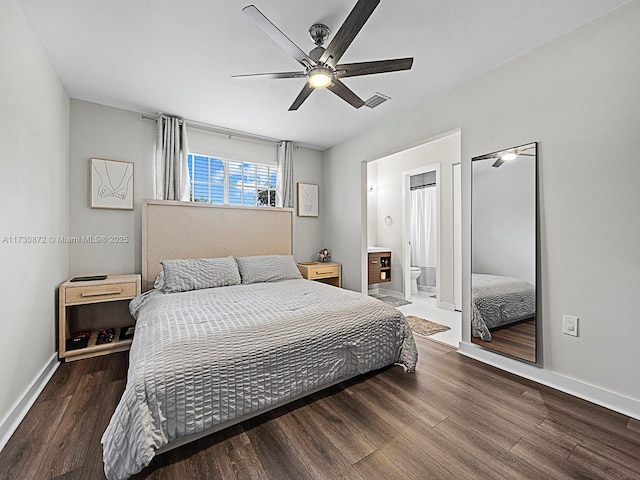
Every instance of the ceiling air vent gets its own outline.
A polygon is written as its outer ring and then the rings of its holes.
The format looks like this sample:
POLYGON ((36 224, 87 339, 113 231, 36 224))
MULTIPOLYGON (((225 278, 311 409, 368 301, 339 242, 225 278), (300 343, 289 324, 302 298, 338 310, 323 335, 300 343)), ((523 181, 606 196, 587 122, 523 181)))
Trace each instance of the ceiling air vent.
POLYGON ((390 97, 384 95, 377 92, 374 95, 365 101, 364 105, 368 106, 366 107, 374 108, 378 106, 388 100, 390 100, 390 97))

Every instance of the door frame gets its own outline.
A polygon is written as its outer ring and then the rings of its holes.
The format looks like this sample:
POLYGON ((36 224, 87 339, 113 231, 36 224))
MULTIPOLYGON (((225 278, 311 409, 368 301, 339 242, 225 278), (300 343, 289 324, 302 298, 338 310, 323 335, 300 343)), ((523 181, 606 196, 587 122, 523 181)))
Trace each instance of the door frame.
POLYGON ((440 279, 441 271, 441 200, 440 175, 441 164, 437 163, 425 166, 403 172, 402 211, 402 255, 404 296, 407 301, 411 296, 411 263, 409 207, 410 205, 410 177, 414 175, 435 171, 436 177, 436 255, 436 303, 439 304, 441 296, 441 283, 440 279))

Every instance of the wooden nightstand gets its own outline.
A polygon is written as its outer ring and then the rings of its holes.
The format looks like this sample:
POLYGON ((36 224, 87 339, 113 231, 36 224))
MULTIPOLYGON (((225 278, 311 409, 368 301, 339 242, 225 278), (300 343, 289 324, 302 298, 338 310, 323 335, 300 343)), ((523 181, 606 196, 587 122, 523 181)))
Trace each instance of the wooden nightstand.
POLYGON ((341 288, 341 264, 330 262, 320 263, 322 262, 303 262, 297 264, 300 271, 304 278, 309 280, 318 281, 336 286, 341 288))
POLYGON ((59 287, 59 358, 67 362, 130 349, 131 339, 119 340, 120 329, 135 323, 128 310, 129 301, 141 293, 141 276, 137 274, 130 275, 109 275, 105 280, 72 282, 68 280, 59 287), (92 331, 87 347, 67 350, 67 340, 71 338, 72 334, 80 331, 92 331), (98 330, 115 328, 115 335, 112 342, 97 345, 98 330))

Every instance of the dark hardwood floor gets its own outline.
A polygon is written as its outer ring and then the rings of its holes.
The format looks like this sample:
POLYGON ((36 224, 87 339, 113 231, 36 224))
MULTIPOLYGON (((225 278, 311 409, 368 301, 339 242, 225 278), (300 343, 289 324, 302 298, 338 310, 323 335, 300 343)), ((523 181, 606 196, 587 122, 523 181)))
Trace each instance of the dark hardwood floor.
POLYGON ((495 351, 501 352, 505 354, 513 356, 535 363, 536 354, 535 335, 535 320, 529 320, 506 327, 497 329, 491 331, 492 341, 484 341, 476 337, 472 337, 472 342, 495 351))
MULTIPOLYGON (((640 422, 469 359, 447 347, 424 338, 417 338, 420 356, 416 374, 406 374, 401 367, 392 367, 342 384, 155 458, 135 479, 428 479, 640 479, 640 422)), ((0 479, 103 479, 100 439, 126 383, 127 353, 122 353, 61 365, 0 456, 0 479)))

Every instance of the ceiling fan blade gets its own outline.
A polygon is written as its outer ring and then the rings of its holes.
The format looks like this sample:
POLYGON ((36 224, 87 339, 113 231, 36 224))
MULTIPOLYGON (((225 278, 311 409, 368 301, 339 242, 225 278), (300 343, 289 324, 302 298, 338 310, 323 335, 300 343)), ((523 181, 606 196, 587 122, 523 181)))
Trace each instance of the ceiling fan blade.
POLYGON ((277 72, 275 73, 266 73, 248 74, 232 75, 232 78, 249 77, 264 77, 272 79, 302 78, 306 78, 305 72, 277 72))
POLYGON ((380 0, 359 0, 356 4, 320 58, 318 63, 326 63, 334 67, 362 28, 368 19, 380 2, 380 0))
POLYGON ((311 66, 315 66, 316 62, 312 60, 309 56, 296 45, 266 17, 253 5, 249 5, 242 10, 258 28, 262 30, 281 47, 305 67, 311 66))
POLYGON ((413 57, 408 58, 363 62, 336 65, 336 76, 340 78, 347 77, 366 75, 407 70, 412 69, 413 57))
POLYGON ((335 77, 333 81, 327 88, 331 91, 347 102, 349 103, 357 109, 363 106, 365 102, 361 99, 351 90, 342 82, 335 77))
POLYGON ((477 161, 489 159, 494 158, 499 158, 499 153, 490 153, 492 154, 487 154, 475 157, 472 158, 472 161, 477 161))
POLYGON ((314 89, 306 82, 304 86, 288 110, 290 111, 294 111, 298 109, 306 99, 307 99, 314 89))

